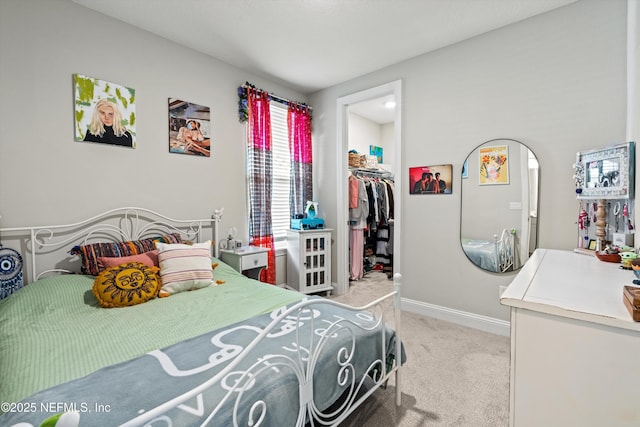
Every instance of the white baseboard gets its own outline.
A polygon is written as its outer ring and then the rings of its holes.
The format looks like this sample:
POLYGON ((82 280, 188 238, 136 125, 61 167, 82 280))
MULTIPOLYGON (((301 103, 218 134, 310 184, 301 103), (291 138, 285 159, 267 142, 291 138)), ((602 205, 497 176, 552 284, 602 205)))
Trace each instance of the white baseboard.
POLYGON ((402 310, 425 316, 434 318, 495 334, 503 336, 510 336, 510 322, 485 316, 444 307, 405 298, 401 298, 401 305, 402 310))

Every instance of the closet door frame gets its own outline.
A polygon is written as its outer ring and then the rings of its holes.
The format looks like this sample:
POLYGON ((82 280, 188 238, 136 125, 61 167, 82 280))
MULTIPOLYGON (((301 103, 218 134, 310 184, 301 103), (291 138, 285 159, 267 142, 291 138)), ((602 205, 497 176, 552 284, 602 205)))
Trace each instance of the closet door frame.
POLYGON ((349 238, 348 215, 348 152, 349 148, 348 135, 348 123, 347 110, 349 105, 393 94, 396 104, 394 126, 394 161, 393 165, 395 178, 394 183, 394 226, 393 259, 394 273, 399 273, 401 269, 401 247, 400 242, 402 219, 402 134, 402 124, 401 119, 402 101, 401 97, 402 87, 402 80, 396 80, 382 85, 341 97, 337 99, 337 163, 338 167, 337 188, 336 265, 336 284, 335 293, 339 295, 345 293, 349 286, 349 238))

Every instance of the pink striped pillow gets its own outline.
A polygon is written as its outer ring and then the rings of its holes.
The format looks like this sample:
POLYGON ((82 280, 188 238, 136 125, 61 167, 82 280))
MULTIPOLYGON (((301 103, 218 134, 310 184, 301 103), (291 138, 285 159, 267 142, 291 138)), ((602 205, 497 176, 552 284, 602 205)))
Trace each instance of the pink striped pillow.
POLYGON ((134 262, 139 262, 147 266, 152 267, 154 266, 159 267, 158 253, 158 249, 140 254, 128 256, 120 257, 97 257, 97 263, 101 271, 107 268, 114 267, 123 264, 134 262))
POLYGON ((190 245, 182 244, 169 244, 156 242, 162 283, 162 289, 170 294, 191 290, 203 288, 214 284, 211 254, 211 241, 207 241, 202 243, 190 245))

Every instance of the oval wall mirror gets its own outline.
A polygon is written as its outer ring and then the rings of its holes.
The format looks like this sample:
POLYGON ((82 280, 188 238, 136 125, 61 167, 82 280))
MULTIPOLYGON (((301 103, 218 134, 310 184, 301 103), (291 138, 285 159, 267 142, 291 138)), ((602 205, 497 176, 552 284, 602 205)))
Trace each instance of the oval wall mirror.
POLYGON ((539 166, 536 156, 527 146, 518 141, 510 139, 494 139, 481 144, 468 155, 462 168, 460 238, 462 249, 469 260, 478 267, 491 272, 502 273, 519 270, 537 246, 539 166))

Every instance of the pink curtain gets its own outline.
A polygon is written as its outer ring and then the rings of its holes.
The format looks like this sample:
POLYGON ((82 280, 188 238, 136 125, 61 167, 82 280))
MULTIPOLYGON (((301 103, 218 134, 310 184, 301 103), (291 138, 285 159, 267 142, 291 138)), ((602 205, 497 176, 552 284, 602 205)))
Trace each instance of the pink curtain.
POLYGON ((250 245, 269 248, 268 265, 260 274, 260 281, 275 285, 276 274, 275 269, 275 252, 272 228, 271 211, 272 178, 273 174, 272 166, 273 162, 271 147, 271 124, 269 102, 269 95, 265 92, 247 87, 247 105, 248 115, 247 138, 248 160, 249 192, 250 202, 249 227, 250 245))
POLYGON ((288 111, 288 126, 289 144, 291 165, 290 184, 290 210, 291 214, 303 214, 307 201, 313 200, 312 175, 312 151, 311 114, 308 106, 290 103, 288 111))

